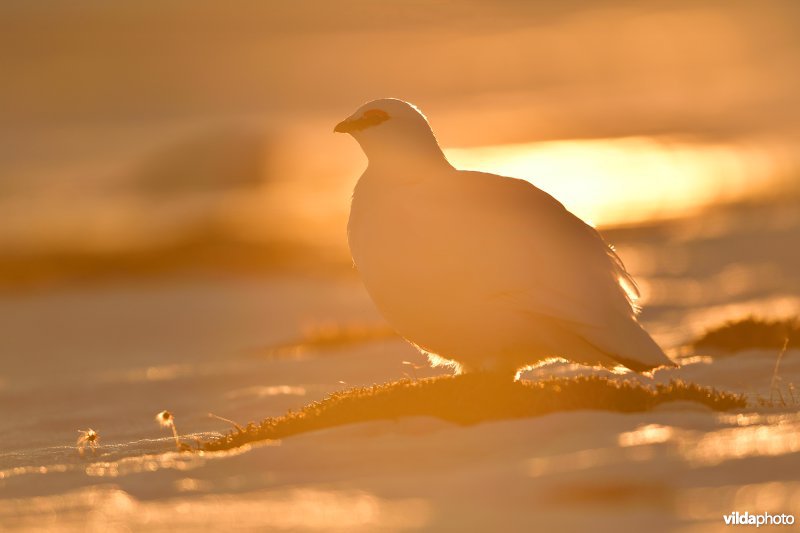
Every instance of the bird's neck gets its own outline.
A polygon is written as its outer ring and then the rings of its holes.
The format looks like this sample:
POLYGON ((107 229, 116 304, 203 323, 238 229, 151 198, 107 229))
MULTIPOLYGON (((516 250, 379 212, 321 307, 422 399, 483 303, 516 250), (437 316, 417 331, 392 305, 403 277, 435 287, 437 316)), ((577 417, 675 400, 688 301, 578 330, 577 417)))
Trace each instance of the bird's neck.
POLYGON ((369 160, 369 168, 373 171, 388 175, 403 174, 416 174, 415 179, 423 177, 425 173, 446 169, 453 169, 435 139, 433 137, 427 142, 397 143, 368 146, 362 146, 369 160))

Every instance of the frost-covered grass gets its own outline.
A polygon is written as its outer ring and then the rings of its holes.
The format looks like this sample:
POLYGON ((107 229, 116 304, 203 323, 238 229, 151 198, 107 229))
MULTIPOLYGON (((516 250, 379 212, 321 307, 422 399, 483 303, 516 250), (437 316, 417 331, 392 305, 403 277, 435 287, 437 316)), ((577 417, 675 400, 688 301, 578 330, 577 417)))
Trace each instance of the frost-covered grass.
POLYGON ((556 412, 590 409, 623 412, 642 412, 669 401, 691 401, 701 403, 715 410, 726 410, 746 407, 745 397, 678 381, 663 385, 644 386, 634 382, 611 379, 599 376, 555 378, 535 382, 523 381, 514 382, 496 379, 479 374, 466 374, 458 376, 446 376, 421 380, 404 380, 368 387, 350 389, 332 394, 321 401, 309 404, 297 412, 291 411, 279 417, 265 419, 259 424, 251 423, 241 430, 232 431, 224 437, 202 444, 204 450, 228 449, 258 440, 279 439, 307 432, 346 424, 411 416, 431 416, 465 425, 484 421, 530 417, 556 412))
POLYGON ((693 342, 694 350, 710 350, 716 358, 734 356, 738 353, 745 353, 755 350, 762 350, 765 357, 774 358, 774 368, 770 386, 770 398, 758 397, 755 402, 761 407, 780 408, 797 405, 800 397, 796 390, 795 384, 791 382, 784 382, 781 372, 781 363, 788 350, 800 348, 800 319, 769 320, 752 317, 740 320, 731 321, 710 330, 693 342))
POLYGON ((693 346, 696 350, 706 350, 710 349, 727 353, 734 353, 738 351, 753 349, 766 349, 781 350, 785 344, 788 348, 800 348, 800 323, 799 319, 776 320, 767 320, 751 317, 746 319, 728 322, 719 327, 711 329, 694 341, 693 346))
MULTIPOLYGON (((636 382, 598 376, 557 378, 536 382, 523 381, 511 382, 479 374, 467 374, 462 376, 432 378, 421 380, 406 380, 337 392, 300 410, 235 429, 222 438, 204 443, 203 448, 209 450, 225 449, 260 440, 283 438, 311 431, 353 423, 413 416, 431 416, 461 424, 472 424, 484 421, 529 417, 558 412, 587 409, 627 412, 646 411, 662 403, 679 400, 698 402, 718 411, 746 407, 745 397, 674 380, 667 385, 642 385, 636 382)), ((800 320, 768 320, 749 318, 711 329, 693 343, 695 349, 716 351, 724 355, 744 350, 759 349, 774 349, 776 354, 787 348, 800 347, 800 320)), ((777 363, 771 388, 773 399, 760 398, 757 403, 763 406, 783 406, 796 403, 794 386, 790 383, 786 391, 782 390, 777 363)))

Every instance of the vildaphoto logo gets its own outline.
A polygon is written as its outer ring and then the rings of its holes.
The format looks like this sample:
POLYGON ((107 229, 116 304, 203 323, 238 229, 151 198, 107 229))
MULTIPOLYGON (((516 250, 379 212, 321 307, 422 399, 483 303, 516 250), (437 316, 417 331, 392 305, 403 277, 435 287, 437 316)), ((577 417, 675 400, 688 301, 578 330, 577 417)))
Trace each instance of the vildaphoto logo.
POLYGON ((766 512, 759 514, 752 514, 748 512, 741 513, 737 512, 733 512, 728 515, 723 515, 723 519, 726 525, 754 525, 759 528, 762 525, 793 525, 795 521, 794 515, 788 514, 771 514, 766 512))

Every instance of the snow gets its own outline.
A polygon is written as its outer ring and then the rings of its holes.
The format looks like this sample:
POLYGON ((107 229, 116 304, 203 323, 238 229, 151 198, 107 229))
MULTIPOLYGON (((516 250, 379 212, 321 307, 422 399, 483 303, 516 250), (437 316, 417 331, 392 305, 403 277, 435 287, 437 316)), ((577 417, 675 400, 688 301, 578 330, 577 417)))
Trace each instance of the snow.
MULTIPOLYGON (((315 343, 308 332, 335 324, 357 331, 380 331, 385 327, 356 278, 274 278, 258 281, 145 281, 135 287, 110 284, 8 296, 0 302, 4 363, 0 376, 0 522, 3 530, 123 531, 179 529, 373 531, 581 531, 715 531, 724 529, 723 515, 733 512, 796 513, 800 505, 800 417, 790 384, 800 383, 800 352, 790 349, 781 360, 778 384, 786 405, 758 406, 754 400, 770 398, 777 350, 750 350, 726 358, 692 353, 681 346, 698 328, 691 322, 704 313, 714 324, 749 314, 752 302, 781 299, 786 307, 764 309, 777 315, 796 304, 797 271, 792 257, 772 260, 783 281, 755 276, 740 292, 717 293, 705 303, 675 290, 662 299, 655 292, 645 304, 644 323, 673 355, 686 355, 683 368, 656 373, 656 383, 675 378, 747 394, 754 403, 742 412, 716 413, 695 404, 673 403, 643 414, 582 411, 463 427, 432 418, 412 418, 344 426, 218 453, 176 453, 171 431, 160 428, 153 418, 160 410, 169 409, 186 444, 230 429, 225 422, 206 416, 210 412, 242 423, 284 413, 342 388, 400 379, 411 369, 403 361, 424 364, 424 357, 400 339, 378 335, 339 343, 315 343), (92 428, 101 435, 97 452, 77 452, 78 431, 92 428)), ((762 261, 746 253, 739 243, 754 237, 731 226, 718 237, 684 235, 657 251, 642 244, 655 238, 646 231, 608 233, 624 258, 638 256, 628 267, 650 287, 665 279, 719 281, 702 256, 704 248, 747 271, 762 261), (649 254, 675 253, 679 248, 687 259, 679 272, 659 270, 659 260, 644 261, 649 254)), ((526 373, 524 379, 588 372, 565 364, 526 373)), ((762 228, 762 241, 776 243, 778 238, 762 228)), ((415 371, 420 378, 439 372, 425 368, 415 371)))

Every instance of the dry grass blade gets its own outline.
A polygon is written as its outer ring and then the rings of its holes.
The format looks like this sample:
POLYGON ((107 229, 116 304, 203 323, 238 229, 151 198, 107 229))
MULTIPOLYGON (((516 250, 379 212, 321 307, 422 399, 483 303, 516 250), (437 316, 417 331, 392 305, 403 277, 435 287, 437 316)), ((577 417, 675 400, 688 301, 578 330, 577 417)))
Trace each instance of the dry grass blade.
POLYGON ((245 432, 244 428, 234 421, 214 414, 212 413, 208 413, 209 418, 214 418, 228 423, 232 425, 240 432, 245 432))
POLYGON ((780 363, 787 350, 789 342, 789 338, 788 335, 785 339, 782 349, 779 352, 776 361, 770 385, 770 401, 773 402, 774 393, 777 392, 782 406, 787 406, 780 389, 780 383, 781 379, 779 373, 780 363))

